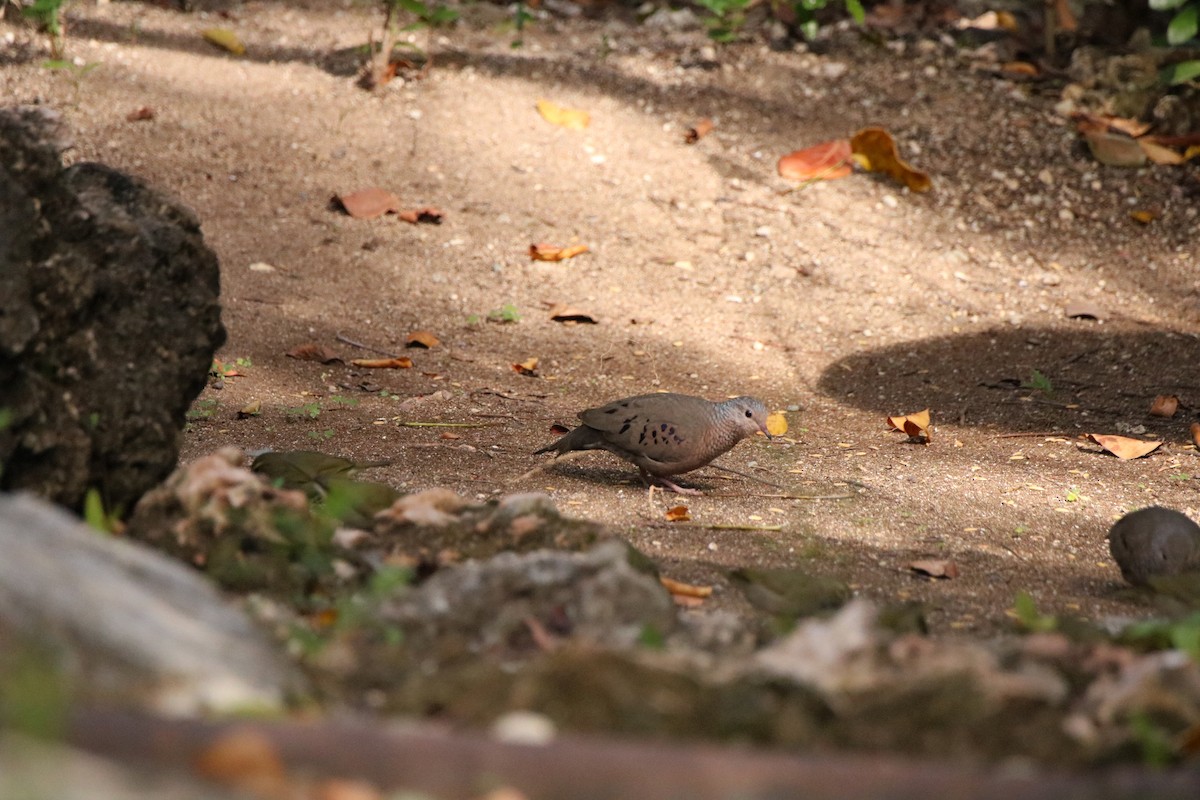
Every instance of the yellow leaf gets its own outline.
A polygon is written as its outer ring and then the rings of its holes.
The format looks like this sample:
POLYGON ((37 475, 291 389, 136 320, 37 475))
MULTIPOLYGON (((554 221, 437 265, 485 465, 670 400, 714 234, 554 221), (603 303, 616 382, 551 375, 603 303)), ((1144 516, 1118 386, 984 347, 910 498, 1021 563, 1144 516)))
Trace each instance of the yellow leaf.
POLYGON ((566 108, 545 99, 539 99, 536 104, 538 112, 547 122, 574 130, 583 130, 590 125, 590 114, 584 110, 566 108))
POLYGON ((785 414, 777 412, 768 415, 766 422, 768 433, 773 436, 780 436, 786 433, 788 429, 788 425, 785 414))
POLYGON ((238 36, 232 30, 221 28, 211 28, 201 31, 201 35, 206 41, 235 55, 242 56, 245 52, 245 47, 238 36))
POLYGON ((1139 458, 1149 454, 1162 445, 1162 441, 1144 441, 1122 436, 1099 434, 1087 434, 1086 437, 1099 444, 1102 448, 1123 460, 1139 458))
POLYGON ((549 243, 530 244, 529 252, 531 260, 544 261, 562 261, 586 253, 589 249, 587 245, 579 244, 566 247, 562 247, 549 243))

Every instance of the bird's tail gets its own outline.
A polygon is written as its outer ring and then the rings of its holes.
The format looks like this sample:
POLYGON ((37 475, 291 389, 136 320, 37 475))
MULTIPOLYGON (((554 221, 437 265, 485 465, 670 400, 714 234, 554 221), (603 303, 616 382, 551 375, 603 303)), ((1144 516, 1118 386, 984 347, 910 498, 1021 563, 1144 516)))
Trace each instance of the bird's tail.
POLYGON ((557 457, 571 451, 593 449, 597 447, 600 440, 595 430, 585 425, 580 425, 550 444, 534 452, 535 455, 554 451, 557 457))

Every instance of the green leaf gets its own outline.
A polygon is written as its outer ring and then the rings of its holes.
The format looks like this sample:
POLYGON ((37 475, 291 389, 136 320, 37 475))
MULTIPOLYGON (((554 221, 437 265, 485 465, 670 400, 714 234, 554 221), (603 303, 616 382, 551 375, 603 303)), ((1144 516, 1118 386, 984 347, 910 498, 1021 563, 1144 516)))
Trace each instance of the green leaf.
POLYGON ((1183 8, 1171 21, 1168 25, 1167 38, 1169 44, 1176 45, 1189 41, 1195 37, 1200 26, 1200 3, 1192 3, 1183 8))
POLYGON ((1182 6, 1188 0, 1149 0, 1149 5, 1152 10, 1161 11, 1171 10, 1182 6))
POLYGON ((865 12, 860 0, 845 0, 845 7, 852 18, 858 25, 862 25, 865 20, 865 12))
POLYGON ((1200 77, 1200 60, 1190 60, 1168 66, 1162 72, 1160 78, 1165 85, 1177 85, 1185 83, 1200 77))

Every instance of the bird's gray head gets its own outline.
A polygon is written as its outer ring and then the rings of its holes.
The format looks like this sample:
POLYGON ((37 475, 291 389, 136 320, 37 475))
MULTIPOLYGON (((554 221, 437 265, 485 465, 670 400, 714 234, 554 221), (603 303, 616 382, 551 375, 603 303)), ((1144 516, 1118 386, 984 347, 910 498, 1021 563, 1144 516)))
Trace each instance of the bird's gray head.
POLYGON ((747 437, 760 430, 769 439, 773 438, 767 428, 768 411, 764 402, 754 397, 742 396, 721 402, 723 415, 735 421, 739 428, 747 437))

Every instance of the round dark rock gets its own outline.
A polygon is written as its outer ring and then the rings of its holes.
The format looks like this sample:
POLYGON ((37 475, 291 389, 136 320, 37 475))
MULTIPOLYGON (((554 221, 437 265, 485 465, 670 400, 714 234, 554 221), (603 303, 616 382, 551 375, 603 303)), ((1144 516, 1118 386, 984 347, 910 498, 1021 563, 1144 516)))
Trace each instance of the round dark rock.
POLYGON ((1175 574, 1200 569, 1200 526, 1182 513, 1168 508, 1152 506, 1127 514, 1113 525, 1108 535, 1110 551, 1121 570, 1124 578, 1133 585, 1146 586, 1154 576, 1175 574))

